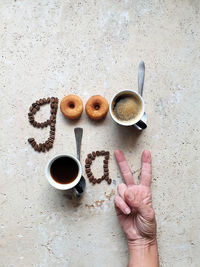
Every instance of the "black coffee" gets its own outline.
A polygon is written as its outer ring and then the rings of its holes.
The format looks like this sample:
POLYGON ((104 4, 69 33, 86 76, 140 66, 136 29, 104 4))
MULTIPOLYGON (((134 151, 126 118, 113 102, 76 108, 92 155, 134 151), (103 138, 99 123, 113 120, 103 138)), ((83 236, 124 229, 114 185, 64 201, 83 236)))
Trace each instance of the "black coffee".
POLYGON ((52 178, 57 182, 63 184, 67 184, 72 182, 77 178, 79 169, 77 163, 72 158, 68 157, 60 157, 53 162, 51 166, 50 171, 52 178))

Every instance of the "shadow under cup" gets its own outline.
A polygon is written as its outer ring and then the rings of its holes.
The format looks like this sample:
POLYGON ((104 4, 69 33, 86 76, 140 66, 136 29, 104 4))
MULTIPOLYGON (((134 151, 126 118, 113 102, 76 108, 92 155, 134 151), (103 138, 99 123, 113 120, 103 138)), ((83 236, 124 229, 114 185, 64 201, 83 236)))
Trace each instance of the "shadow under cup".
POLYGON ((120 125, 125 126, 131 126, 139 122, 141 119, 144 113, 144 103, 142 97, 136 92, 129 90, 125 90, 116 94, 113 98, 110 104, 109 110, 111 116, 114 121, 120 125), (124 111, 125 115, 122 115, 124 111), (129 119, 129 113, 131 114, 129 119))
POLYGON ((82 168, 80 163, 77 158, 71 155, 58 155, 56 156, 50 160, 46 167, 46 177, 48 181, 54 188, 62 190, 67 190, 75 187, 79 182, 81 178, 82 172, 82 168))

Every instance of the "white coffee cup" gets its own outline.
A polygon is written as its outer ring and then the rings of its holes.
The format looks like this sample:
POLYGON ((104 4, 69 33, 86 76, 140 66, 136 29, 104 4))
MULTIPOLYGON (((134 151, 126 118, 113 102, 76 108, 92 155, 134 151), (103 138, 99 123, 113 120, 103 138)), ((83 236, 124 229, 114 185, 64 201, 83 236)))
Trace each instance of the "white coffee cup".
POLYGON ((109 111, 111 116, 114 121, 120 125, 125 126, 138 126, 143 129, 145 129, 147 126, 145 122, 145 121, 142 120, 142 118, 145 112, 145 107, 144 102, 142 98, 139 93, 136 92, 131 90, 123 90, 114 95, 110 103, 109 107, 109 111), (116 102, 117 98, 125 96, 129 96, 129 95, 134 97, 135 98, 136 98, 139 103, 140 107, 140 110, 136 117, 127 121, 118 119, 116 115, 114 113, 114 106, 116 102))
POLYGON ((61 190, 68 190, 74 188, 79 182, 81 178, 82 174, 82 167, 78 159, 72 155, 66 154, 60 154, 62 155, 57 155, 50 160, 46 166, 46 177, 48 182, 55 188, 61 190), (50 170, 52 165, 54 161, 62 157, 67 157, 72 159, 77 163, 78 169, 78 174, 76 178, 70 183, 62 184, 55 181, 52 176, 50 170))

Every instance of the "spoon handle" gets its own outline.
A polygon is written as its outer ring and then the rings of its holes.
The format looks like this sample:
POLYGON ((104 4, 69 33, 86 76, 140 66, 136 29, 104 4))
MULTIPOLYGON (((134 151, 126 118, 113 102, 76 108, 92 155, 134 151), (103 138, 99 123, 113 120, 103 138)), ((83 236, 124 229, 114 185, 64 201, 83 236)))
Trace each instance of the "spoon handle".
POLYGON ((81 144, 83 132, 83 129, 79 127, 76 127, 74 130, 75 135, 76 143, 77 157, 80 162, 80 156, 81 144))
POLYGON ((145 74, 145 65, 143 61, 142 60, 139 64, 138 71, 138 92, 142 97, 143 93, 144 80, 145 74))

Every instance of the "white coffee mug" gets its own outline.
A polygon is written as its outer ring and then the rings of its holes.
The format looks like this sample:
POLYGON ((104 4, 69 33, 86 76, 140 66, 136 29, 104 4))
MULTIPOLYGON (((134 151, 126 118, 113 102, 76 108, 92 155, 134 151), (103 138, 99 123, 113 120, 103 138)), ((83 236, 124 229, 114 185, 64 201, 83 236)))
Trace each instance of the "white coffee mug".
POLYGON ((114 121, 120 125, 125 126, 136 126, 136 128, 139 128, 144 129, 147 127, 146 122, 143 118, 145 111, 145 107, 144 102, 140 94, 134 91, 130 90, 123 90, 114 95, 110 103, 109 107, 109 111, 111 116, 114 121), (114 113, 114 107, 116 99, 120 97, 121 96, 126 96, 128 95, 132 96, 138 99, 140 106, 141 104, 141 109, 139 113, 135 118, 125 121, 125 120, 123 121, 117 118, 115 114, 114 113))
POLYGON ((81 178, 82 174, 82 167, 78 159, 72 155, 66 154, 60 154, 62 155, 57 155, 50 160, 46 166, 46 177, 48 182, 55 188, 61 190, 68 190, 74 188, 79 182, 81 178), (67 157, 72 159, 77 163, 78 169, 78 174, 76 178, 70 183, 62 184, 55 181, 51 175, 51 174, 50 170, 53 163, 56 159, 60 158, 62 157, 67 157))

